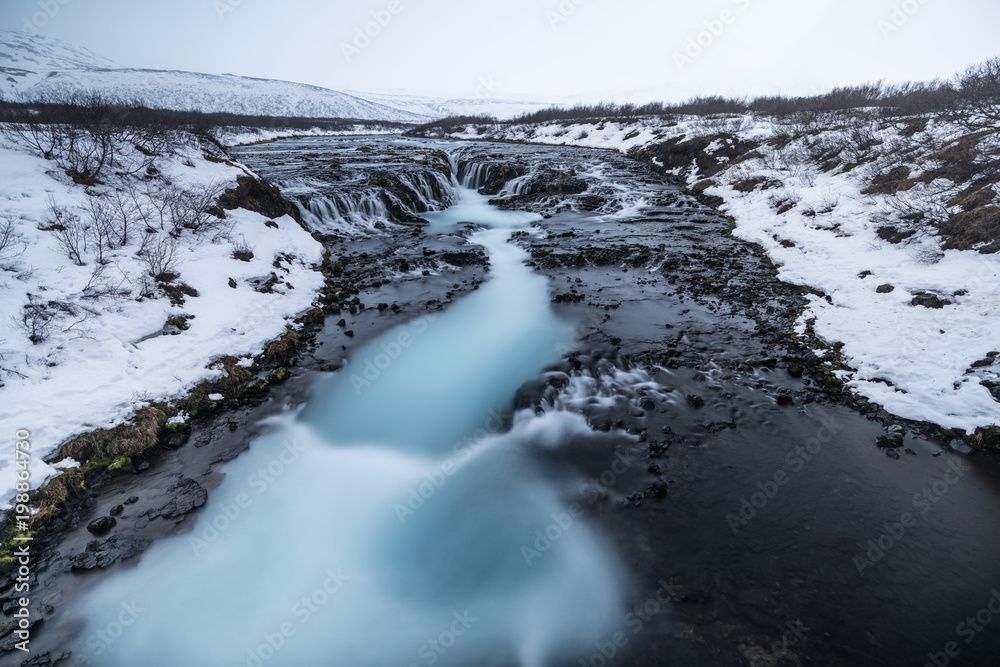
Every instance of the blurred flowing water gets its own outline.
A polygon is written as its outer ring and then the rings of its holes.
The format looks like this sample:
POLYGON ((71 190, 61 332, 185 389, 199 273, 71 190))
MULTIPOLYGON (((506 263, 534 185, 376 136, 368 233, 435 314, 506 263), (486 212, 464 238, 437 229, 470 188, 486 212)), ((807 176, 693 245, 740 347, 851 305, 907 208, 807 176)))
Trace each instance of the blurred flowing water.
POLYGON ((621 577, 614 558, 594 532, 573 514, 535 467, 530 451, 591 432, 582 416, 557 412, 517 414, 508 430, 503 415, 518 387, 564 353, 574 326, 555 317, 550 308, 546 280, 525 266, 526 252, 507 242, 512 231, 538 218, 534 214, 498 211, 471 189, 458 188, 457 205, 426 216, 434 232, 453 233, 461 222, 479 225, 470 240, 487 248, 491 264, 490 281, 445 311, 400 326, 360 349, 350 364, 320 384, 301 413, 277 420, 271 433, 225 469, 227 477, 198 516, 193 532, 154 546, 134 568, 113 577, 89 596, 81 611, 87 622, 80 648, 108 667, 199 665, 296 666, 522 665, 532 667, 573 661, 614 630, 623 613, 621 577), (127 630, 108 644, 93 638, 121 615, 123 602, 141 609, 127 630))

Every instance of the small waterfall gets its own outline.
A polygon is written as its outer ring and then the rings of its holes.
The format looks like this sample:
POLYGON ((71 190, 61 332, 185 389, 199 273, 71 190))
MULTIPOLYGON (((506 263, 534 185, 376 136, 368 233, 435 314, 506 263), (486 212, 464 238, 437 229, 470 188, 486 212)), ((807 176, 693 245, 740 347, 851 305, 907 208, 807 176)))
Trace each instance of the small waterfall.
POLYGON ((478 190, 486 185, 489 180, 491 170, 493 166, 489 163, 477 162, 459 161, 458 179, 462 186, 474 190, 478 190))
POLYGON ((525 193, 531 182, 534 175, 533 173, 529 173, 522 176, 516 177, 506 184, 499 194, 500 197, 506 197, 519 196, 525 193))
POLYGON ((283 189, 294 201, 308 227, 313 230, 348 234, 373 233, 385 225, 413 222, 423 213, 440 211, 452 205, 457 199, 456 186, 445 172, 434 169, 407 173, 379 174, 378 177, 355 182, 330 193, 329 184, 314 181, 283 184, 283 189))

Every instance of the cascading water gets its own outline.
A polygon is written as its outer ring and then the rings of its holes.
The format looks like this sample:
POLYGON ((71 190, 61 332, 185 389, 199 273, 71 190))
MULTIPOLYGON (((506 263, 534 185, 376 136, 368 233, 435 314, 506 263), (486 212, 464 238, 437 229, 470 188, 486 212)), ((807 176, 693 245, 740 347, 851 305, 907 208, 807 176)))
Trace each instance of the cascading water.
POLYGON ((381 174, 380 184, 373 186, 368 179, 345 183, 337 183, 333 192, 328 192, 329 184, 313 179, 308 180, 298 179, 281 182, 282 192, 295 202, 308 228, 323 232, 357 233, 374 231, 377 223, 399 223, 416 214, 439 211, 452 204, 455 199, 455 191, 451 180, 444 173, 432 170, 415 173, 401 173, 381 174))
POLYGON ((109 667, 200 665, 385 667, 389 665, 482 665, 538 667, 576 661, 617 630, 623 616, 621 578, 613 556, 540 471, 532 454, 592 434, 581 415, 554 409, 538 416, 532 410, 516 414, 505 433, 503 416, 517 387, 559 357, 574 328, 550 311, 546 280, 525 267, 526 252, 507 242, 512 229, 524 226, 538 216, 492 209, 479 194, 463 188, 454 207, 426 215, 434 231, 449 232, 457 222, 484 226, 469 239, 489 250, 492 277, 483 287, 440 314, 397 327, 358 352, 350 364, 320 385, 302 413, 275 420, 272 431, 226 469, 227 479, 215 490, 190 534, 156 545, 141 561, 89 595, 80 611, 87 624, 80 651, 89 652, 88 639, 119 616, 123 602, 142 610, 126 633, 101 646, 100 664, 109 667))

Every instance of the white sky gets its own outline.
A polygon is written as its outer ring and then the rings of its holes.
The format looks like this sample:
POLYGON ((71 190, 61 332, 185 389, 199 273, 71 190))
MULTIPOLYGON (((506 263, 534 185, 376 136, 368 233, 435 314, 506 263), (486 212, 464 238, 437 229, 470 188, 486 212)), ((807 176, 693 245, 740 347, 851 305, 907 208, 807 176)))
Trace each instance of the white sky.
POLYGON ((657 99, 678 100, 694 94, 812 93, 829 87, 880 79, 894 81, 948 77, 968 65, 1000 54, 1000 1, 984 0, 509 0, 500 3, 469 0, 181 0, 142 2, 133 0, 0 0, 0 29, 19 30, 34 26, 44 35, 81 45, 127 66, 238 74, 303 82, 332 88, 362 90, 407 89, 474 98, 489 81, 494 97, 634 101, 657 99), (346 59, 343 50, 379 11, 391 18, 365 48, 346 59), (703 52, 680 70, 675 57, 726 11, 729 24, 715 23, 717 35, 702 34, 703 52))

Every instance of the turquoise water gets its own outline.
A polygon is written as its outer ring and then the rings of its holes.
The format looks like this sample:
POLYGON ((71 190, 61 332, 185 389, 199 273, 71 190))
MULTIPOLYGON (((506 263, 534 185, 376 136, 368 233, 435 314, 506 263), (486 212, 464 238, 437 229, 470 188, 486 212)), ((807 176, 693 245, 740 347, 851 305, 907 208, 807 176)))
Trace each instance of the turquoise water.
POLYGON ((155 545, 135 568, 116 575, 89 596, 80 611, 87 624, 77 652, 98 664, 114 667, 192 665, 406 667, 426 665, 559 665, 591 654, 595 643, 612 635, 623 617, 619 567, 596 535, 536 470, 531 450, 565 444, 590 431, 581 416, 558 412, 516 414, 508 431, 502 425, 516 388, 561 356, 572 337, 573 324, 557 319, 550 309, 546 280, 525 266, 526 252, 507 242, 512 230, 529 225, 534 215, 499 211, 474 192, 463 189, 457 206, 428 216, 433 232, 448 233, 464 222, 483 226, 469 239, 486 247, 491 263, 489 281, 448 309, 400 326, 359 350, 346 367, 320 384, 301 413, 274 420, 272 432, 226 468, 226 481, 214 492, 191 533, 155 545), (139 610, 126 626, 120 625, 123 603, 139 610))

